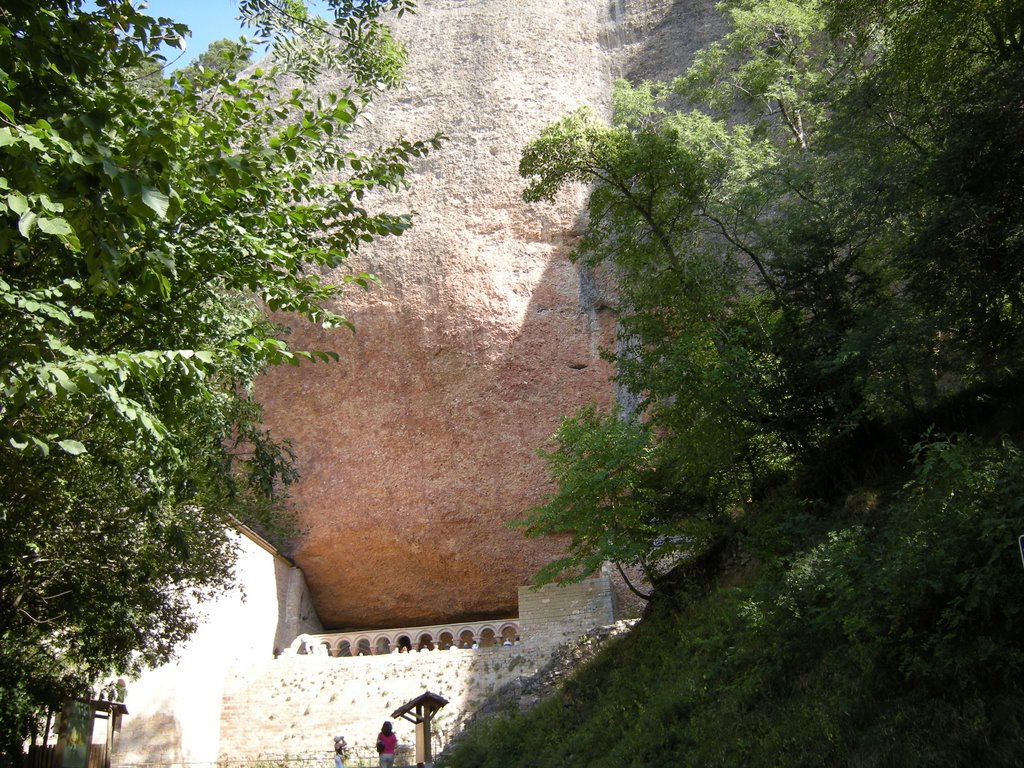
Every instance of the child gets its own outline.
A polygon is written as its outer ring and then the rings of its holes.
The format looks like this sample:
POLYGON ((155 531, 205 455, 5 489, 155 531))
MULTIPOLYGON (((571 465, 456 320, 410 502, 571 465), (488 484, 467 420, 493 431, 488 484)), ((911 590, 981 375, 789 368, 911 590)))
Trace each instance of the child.
POLYGON ((344 768, 344 762, 347 757, 347 744, 343 735, 339 735, 334 738, 335 760, 335 768, 344 768))

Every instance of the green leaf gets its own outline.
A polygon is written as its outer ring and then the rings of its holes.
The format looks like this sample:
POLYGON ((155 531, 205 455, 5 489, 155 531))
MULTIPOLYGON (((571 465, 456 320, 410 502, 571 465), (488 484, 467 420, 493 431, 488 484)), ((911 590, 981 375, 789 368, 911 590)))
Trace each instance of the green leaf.
POLYGON ((136 176, 126 173, 122 173, 118 178, 118 182, 125 197, 130 198, 134 198, 139 196, 142 190, 142 184, 136 176))
POLYGON ((68 222, 63 217, 56 217, 52 218, 40 218, 38 222, 38 226, 41 231, 45 233, 57 236, 65 236, 73 234, 73 230, 68 222))
POLYGON ((166 219, 169 204, 169 200, 168 196, 153 188, 144 187, 141 194, 142 202, 156 213, 162 219, 166 219))
POLYGON ((32 230, 37 224, 38 216, 34 211, 25 211, 19 218, 18 228, 23 237, 27 239, 29 238, 32 230))
POLYGON ((51 213, 60 213, 64 211, 64 204, 59 202, 55 202, 46 194, 39 195, 39 201, 43 209, 51 213))
POLYGON ((28 208, 28 202, 26 197, 18 193, 13 193, 7 196, 7 204, 12 212, 19 215, 23 214, 28 208))
POLYGON ((58 442, 58 446, 67 453, 75 456, 83 454, 88 452, 86 447, 81 441, 67 439, 58 442))

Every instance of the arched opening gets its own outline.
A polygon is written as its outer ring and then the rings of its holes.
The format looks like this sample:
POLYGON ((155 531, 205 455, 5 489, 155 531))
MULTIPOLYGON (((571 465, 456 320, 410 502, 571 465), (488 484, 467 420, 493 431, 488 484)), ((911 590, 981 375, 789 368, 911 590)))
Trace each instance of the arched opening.
POLYGON ((459 647, 465 649, 471 648, 475 641, 474 633, 469 629, 465 629, 459 633, 459 647))
POLYGON ((352 651, 350 643, 346 640, 341 640, 338 645, 337 653, 336 655, 340 657, 352 657, 352 651))
POLYGON ((518 641, 518 635, 515 627, 511 625, 506 625, 501 631, 500 639, 503 646, 509 646, 518 641))
POLYGON ((380 655, 389 654, 391 651, 391 642, 389 638, 385 636, 382 636, 377 638, 374 649, 375 655, 380 655))
POLYGON ((448 631, 443 631, 438 638, 438 647, 443 650, 446 650, 452 647, 455 643, 454 635, 448 631))
POLYGON ((398 638, 398 653, 406 653, 412 651, 412 644, 410 639, 407 635, 403 635, 398 638))
POLYGON ((357 655, 361 656, 366 655, 372 655, 372 652, 369 639, 363 638, 358 641, 357 648, 357 655))
POLYGON ((485 648, 493 646, 497 644, 495 631, 491 628, 485 628, 481 633, 480 646, 485 648))
POLYGON ((419 650, 434 650, 434 644, 432 635, 429 633, 423 633, 418 637, 417 648, 419 650))

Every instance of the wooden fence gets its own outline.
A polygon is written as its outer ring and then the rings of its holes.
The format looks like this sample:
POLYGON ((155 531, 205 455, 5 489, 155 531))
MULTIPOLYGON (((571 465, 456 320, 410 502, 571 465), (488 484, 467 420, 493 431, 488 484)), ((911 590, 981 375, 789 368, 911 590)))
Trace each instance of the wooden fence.
MULTIPOLYGON (((25 764, 26 768, 57 768, 55 764, 56 750, 55 746, 35 746, 30 746, 25 764)), ((94 743, 90 745, 86 768, 104 768, 108 765, 107 758, 107 746, 103 743, 94 743)))

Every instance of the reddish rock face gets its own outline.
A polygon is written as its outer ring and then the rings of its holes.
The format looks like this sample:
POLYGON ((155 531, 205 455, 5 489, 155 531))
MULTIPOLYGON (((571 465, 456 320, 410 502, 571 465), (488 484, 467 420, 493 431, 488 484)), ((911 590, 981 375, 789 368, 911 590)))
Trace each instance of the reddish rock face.
MULTIPOLYGON (((504 525, 538 501, 547 487, 542 463, 535 454, 563 415, 593 397, 607 398, 607 371, 593 360, 571 312, 555 309, 513 339, 508 355, 491 361, 475 360, 471 350, 433 340, 420 323, 453 323, 452 317, 398 315, 374 323, 372 312, 358 317, 357 339, 331 345, 343 355, 340 364, 274 371, 261 388, 260 395, 274 415, 274 432, 293 438, 303 478, 293 498, 305 531, 293 554, 305 574, 321 619, 326 627, 419 625, 451 619, 516 614, 516 588, 562 548, 558 540, 528 540, 504 525)), ((457 320, 472 326, 472 318, 461 316, 457 320)))
MULTIPOLYGON (((516 589, 565 546, 559 539, 529 540, 505 525, 539 502, 550 486, 537 453, 562 418, 588 402, 610 405, 610 368, 598 358, 599 346, 611 342, 613 321, 593 280, 567 260, 578 233, 584 190, 568 193, 556 204, 526 205, 517 168, 521 149, 547 123, 584 104, 605 113, 624 38, 623 19, 612 19, 607 0, 421 0, 417 14, 399 21, 398 32, 411 54, 405 85, 373 106, 373 135, 382 142, 398 136, 422 138, 442 130, 448 143, 416 167, 408 193, 378 201, 386 210, 416 210, 414 228, 401 238, 368 246, 356 268, 376 272, 383 285, 367 294, 351 294, 339 308, 356 323, 356 333, 295 327, 290 343, 297 347, 334 350, 342 357, 337 364, 278 368, 261 379, 257 393, 273 434, 293 440, 302 477, 292 496, 303 530, 292 556, 305 574, 325 628, 397 626, 516 614, 516 589)), ((671 6, 668 0, 644 4, 645 15, 658 17, 652 8, 671 6)))

